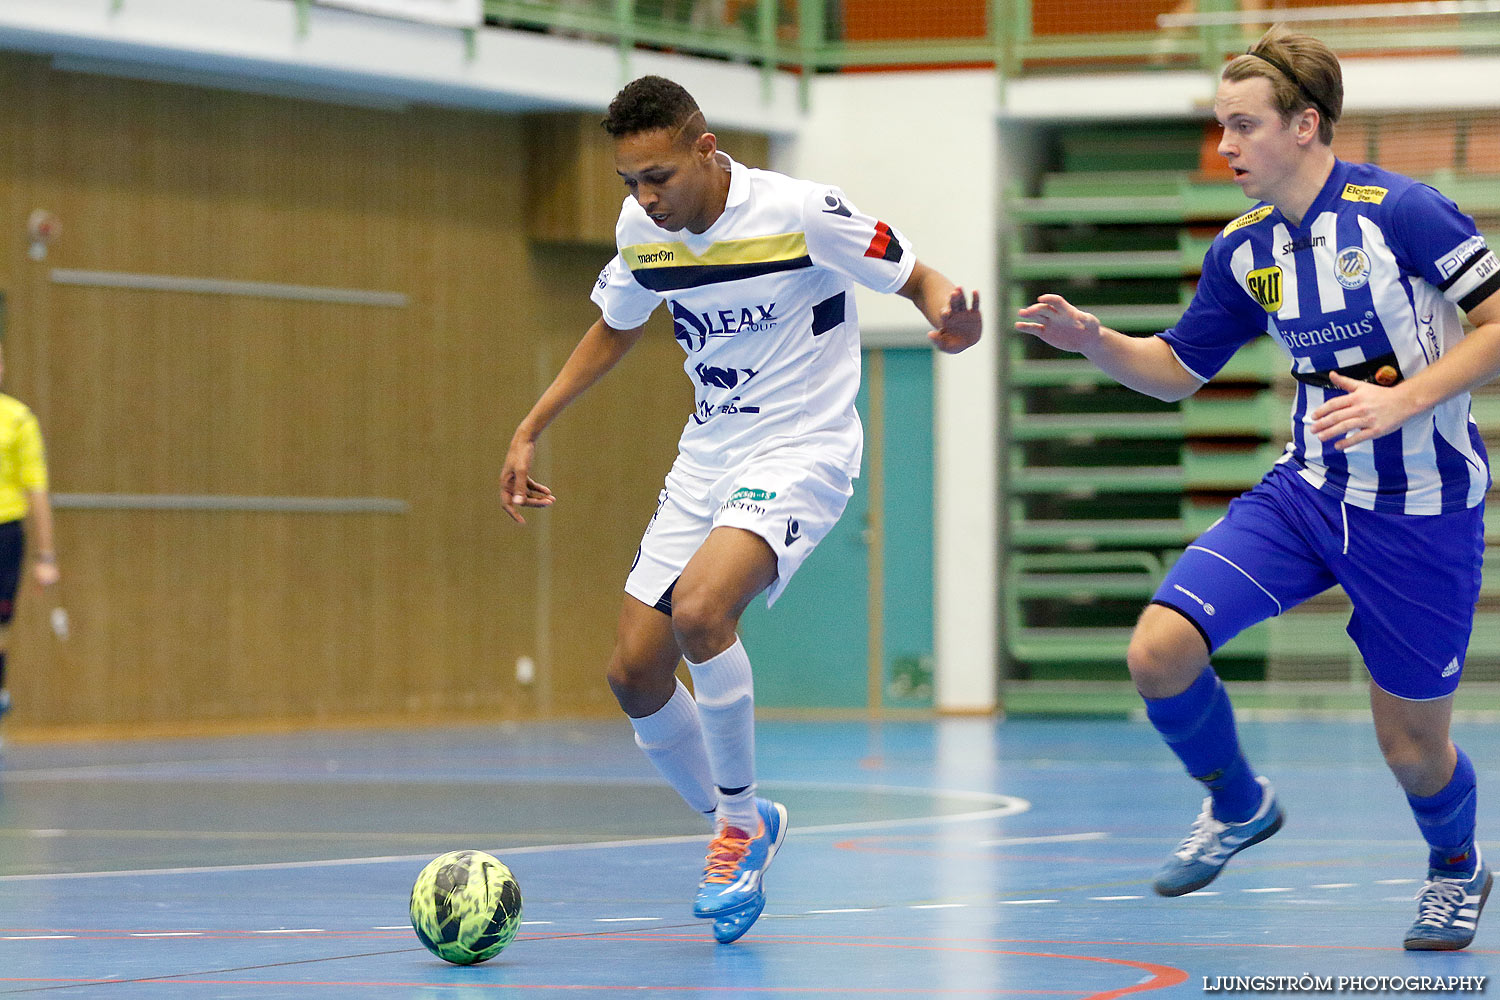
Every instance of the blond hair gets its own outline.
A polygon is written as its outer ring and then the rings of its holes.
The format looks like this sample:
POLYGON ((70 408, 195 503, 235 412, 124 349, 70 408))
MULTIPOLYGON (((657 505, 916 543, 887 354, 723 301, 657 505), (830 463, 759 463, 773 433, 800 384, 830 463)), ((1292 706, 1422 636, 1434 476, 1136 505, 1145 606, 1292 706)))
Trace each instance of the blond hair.
POLYGON ((1290 31, 1284 24, 1276 24, 1243 54, 1232 59, 1222 70, 1221 79, 1233 82, 1259 76, 1269 80, 1273 89, 1273 101, 1285 125, 1299 112, 1311 107, 1319 113, 1319 140, 1331 146, 1335 124, 1342 114, 1343 88, 1341 68, 1338 58, 1326 44, 1311 36, 1290 31))

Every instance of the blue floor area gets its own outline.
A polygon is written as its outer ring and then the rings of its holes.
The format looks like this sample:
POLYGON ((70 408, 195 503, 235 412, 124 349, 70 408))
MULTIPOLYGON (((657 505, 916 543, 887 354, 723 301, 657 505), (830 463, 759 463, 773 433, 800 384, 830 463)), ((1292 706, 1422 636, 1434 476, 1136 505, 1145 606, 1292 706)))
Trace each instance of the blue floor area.
MULTIPOLYGON (((1250 761, 1275 782, 1289 817, 1281 834, 1235 859, 1210 890, 1171 900, 1152 896, 1148 879, 1195 817, 1202 796, 1144 722, 1027 720, 883 724, 763 723, 758 729, 761 787, 789 807, 792 830, 767 879, 770 900, 762 920, 737 944, 720 947, 689 911, 707 837, 701 821, 657 782, 623 722, 335 732, 172 742, 10 746, 0 764, 0 995, 183 998, 783 997, 1198 996, 1227 976, 1475 976, 1500 971, 1500 916, 1490 914, 1469 951, 1444 954, 1401 951, 1426 854, 1399 789, 1383 767, 1368 721, 1244 722, 1241 727, 1250 761), (426 860, 459 847, 485 850, 508 862, 523 887, 525 923, 517 940, 493 962, 464 968, 446 965, 422 949, 406 922, 409 887, 426 860)), ((1454 731, 1479 770, 1481 844, 1500 827, 1488 779, 1500 772, 1500 728, 1462 723, 1454 731)))

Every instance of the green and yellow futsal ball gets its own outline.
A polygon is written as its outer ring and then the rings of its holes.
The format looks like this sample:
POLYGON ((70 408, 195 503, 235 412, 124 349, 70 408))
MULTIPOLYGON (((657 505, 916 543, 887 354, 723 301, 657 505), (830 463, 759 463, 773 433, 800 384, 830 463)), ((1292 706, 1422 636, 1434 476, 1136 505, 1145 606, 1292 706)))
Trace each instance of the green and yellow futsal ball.
POLYGON ((431 861, 417 877, 410 898, 410 918, 414 931, 425 947, 443 960, 460 965, 478 964, 494 957, 513 941, 522 920, 522 899, 519 885, 507 866, 487 853, 466 850, 447 853, 431 861))

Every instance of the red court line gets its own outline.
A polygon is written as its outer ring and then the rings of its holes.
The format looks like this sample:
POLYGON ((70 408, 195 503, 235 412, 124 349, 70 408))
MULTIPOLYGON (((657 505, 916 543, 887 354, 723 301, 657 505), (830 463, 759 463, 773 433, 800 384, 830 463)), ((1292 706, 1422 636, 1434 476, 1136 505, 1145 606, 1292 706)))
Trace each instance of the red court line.
MULTIPOLYGON (((897 939, 843 938, 827 937, 820 939, 783 937, 774 939, 848 947, 896 950, 911 950, 1003 955, 1017 957, 1059 958, 1123 966, 1151 974, 1151 979, 1122 988, 1085 995, 1082 1000, 1111 1000, 1131 994, 1166 988, 1177 985, 1187 980, 1189 973, 1175 967, 1142 961, 1097 956, 1018 951, 987 948, 956 948, 946 945, 924 944, 890 944, 891 941, 913 939, 897 939)), ((696 936, 632 934, 634 940, 697 940, 696 936)), ((866 992, 859 989, 854 989, 849 992, 866 992)), ((758 940, 773 940, 763 936, 758 940)))
MULTIPOLYGON (((827 939, 880 942, 933 942, 937 941, 986 944, 1043 945, 1170 948, 1251 948, 1284 951, 1306 950, 1403 951, 1401 947, 1347 944, 1263 943, 1209 941, 1193 942, 1109 940, 986 939, 904 937, 823 935, 827 939)), ((783 936, 756 934, 756 940, 811 941, 820 935, 783 936)), ((1500 949, 1486 949, 1466 948, 1463 952, 1469 954, 1500 954, 1500 949)))
MULTIPOLYGON (((1038 994, 1080 996, 1081 991, 1034 991, 994 988, 875 988, 772 986, 740 986, 609 984, 589 985, 500 983, 465 982, 461 983, 439 983, 418 981, 300 981, 162 978, 121 979, 9 978, 0 976, 0 983, 104 984, 123 985, 204 985, 390 988, 457 988, 465 991, 482 989, 495 990, 606 991, 618 994, 637 992, 687 992, 726 993, 738 995, 753 993, 772 994, 786 993, 847 995, 1000 996, 1038 994)), ((1084 997, 1080 1000, 1104 1000, 1121 994, 1109 993, 1084 997)))

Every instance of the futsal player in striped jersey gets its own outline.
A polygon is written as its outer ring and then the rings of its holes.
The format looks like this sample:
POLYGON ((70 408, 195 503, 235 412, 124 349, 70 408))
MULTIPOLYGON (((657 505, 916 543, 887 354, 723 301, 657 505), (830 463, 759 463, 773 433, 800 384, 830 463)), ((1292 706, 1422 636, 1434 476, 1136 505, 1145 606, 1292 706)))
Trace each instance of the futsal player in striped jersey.
POLYGON ((1484 496, 1490 482, 1485 451, 1470 413, 1469 391, 1500 374, 1500 262, 1470 218, 1434 188, 1373 166, 1339 161, 1329 147, 1344 97, 1339 61, 1326 44, 1278 25, 1223 69, 1214 108, 1223 133, 1219 146, 1243 192, 1261 204, 1225 227, 1206 254, 1201 282, 1185 314, 1174 328, 1146 339, 1123 336, 1058 296, 1049 294, 1021 310, 1017 329, 1085 356, 1128 388, 1168 401, 1190 396, 1250 340, 1266 334, 1287 349, 1297 386, 1290 445, 1268 474, 1187 550, 1169 572, 1135 628, 1126 659, 1151 721, 1208 794, 1201 815, 1154 879, 1156 892, 1173 897, 1208 886, 1232 855, 1276 833, 1284 816, 1270 783, 1255 773, 1240 750, 1230 703, 1209 655, 1242 630, 1339 583, 1353 600, 1348 632, 1366 662, 1377 739, 1429 846, 1428 875, 1404 946, 1413 950, 1454 950, 1470 944, 1493 878, 1475 843, 1475 770, 1449 737, 1453 693, 1460 680, 1480 585, 1484 496), (1474 328, 1465 336, 1460 309, 1474 328))
POLYGON ((614 366, 641 337, 647 318, 665 303, 696 395, 676 457, 627 577, 608 680, 647 757, 689 805, 709 818, 714 832, 693 910, 725 944, 740 937, 763 911, 763 875, 787 832, 787 810, 755 793, 752 666, 736 630, 748 602, 764 592, 770 605, 842 513, 861 465, 862 430, 854 405, 860 377, 860 350, 853 284, 908 297, 921 311, 937 349, 954 354, 979 341, 979 301, 921 262, 901 232, 856 208, 839 189, 741 165, 721 150, 695 100, 675 82, 649 75, 627 85, 612 101, 603 125, 614 141, 615 167, 627 191, 616 229, 618 252, 600 275, 591 296, 602 312, 513 436, 501 477, 505 509, 520 523, 523 508, 549 507, 556 498, 529 475, 538 438, 556 415, 614 366), (695 687, 692 695, 674 676, 680 658, 685 658, 695 687))

